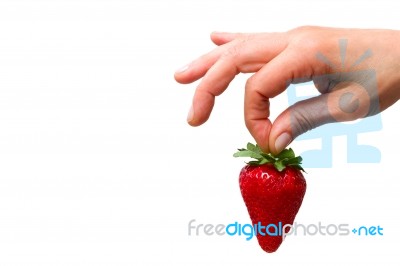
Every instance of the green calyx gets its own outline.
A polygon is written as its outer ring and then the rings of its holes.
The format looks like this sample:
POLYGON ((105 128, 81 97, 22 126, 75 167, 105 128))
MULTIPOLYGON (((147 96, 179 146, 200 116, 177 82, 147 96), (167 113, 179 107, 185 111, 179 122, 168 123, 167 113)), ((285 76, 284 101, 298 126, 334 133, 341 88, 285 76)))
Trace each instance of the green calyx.
POLYGON ((305 172, 305 171, 301 166, 302 158, 299 156, 296 157, 294 152, 291 148, 283 150, 283 151, 276 155, 269 153, 263 153, 258 145, 255 145, 249 142, 246 149, 240 149, 232 155, 235 157, 249 157, 255 159, 246 163, 252 165, 258 165, 269 164, 267 163, 273 164, 276 169, 281 172, 288 166, 298 169, 305 172))

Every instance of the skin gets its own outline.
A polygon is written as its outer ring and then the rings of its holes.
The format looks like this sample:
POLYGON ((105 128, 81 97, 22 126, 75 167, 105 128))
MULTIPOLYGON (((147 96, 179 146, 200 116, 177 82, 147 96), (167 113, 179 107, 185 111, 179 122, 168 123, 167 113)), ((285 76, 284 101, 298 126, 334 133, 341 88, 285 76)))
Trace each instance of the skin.
POLYGON ((195 91, 191 110, 188 116, 188 123, 192 126, 199 126, 208 120, 214 104, 215 97, 223 93, 238 73, 255 73, 246 81, 244 105, 245 123, 249 131, 264 152, 280 153, 294 138, 305 132, 323 124, 339 121, 349 121, 381 112, 400 99, 400 31, 390 30, 348 29, 314 27, 308 26, 294 29, 287 32, 244 34, 216 32, 211 34, 211 40, 217 45, 215 49, 193 61, 188 65, 175 73, 176 82, 186 84, 202 79, 195 91), (270 99, 285 91, 289 83, 305 82, 312 80, 321 95, 295 104, 281 113, 273 123, 269 119, 270 99), (346 39, 347 43, 345 64, 341 65, 339 46, 339 39, 346 39), (358 65, 352 66, 368 49, 371 54, 358 65), (325 56, 332 64, 324 63, 317 55, 325 56), (358 72, 366 69, 374 70, 372 74, 358 72), (364 84, 371 84, 370 89, 362 88, 370 86, 364 84))

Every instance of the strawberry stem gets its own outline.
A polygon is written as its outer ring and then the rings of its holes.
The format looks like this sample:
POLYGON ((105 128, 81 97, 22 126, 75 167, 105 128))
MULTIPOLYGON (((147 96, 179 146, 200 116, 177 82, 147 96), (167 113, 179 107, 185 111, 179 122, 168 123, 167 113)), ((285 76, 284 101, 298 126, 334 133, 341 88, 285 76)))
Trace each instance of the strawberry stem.
POLYGON ((246 163, 250 165, 254 165, 273 164, 276 169, 281 172, 288 166, 298 169, 305 172, 305 171, 301 166, 302 159, 301 156, 295 156, 294 152, 291 148, 283 150, 283 151, 276 155, 269 153, 263 153, 259 146, 248 142, 246 149, 240 149, 232 155, 235 157, 249 157, 255 159, 246 163))

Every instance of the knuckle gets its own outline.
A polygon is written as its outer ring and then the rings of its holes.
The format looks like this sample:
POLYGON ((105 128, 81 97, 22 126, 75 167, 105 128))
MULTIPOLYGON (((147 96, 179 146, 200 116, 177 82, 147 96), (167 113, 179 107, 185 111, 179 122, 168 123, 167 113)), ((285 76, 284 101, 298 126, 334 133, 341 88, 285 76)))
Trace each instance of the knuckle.
POLYGON ((314 26, 307 25, 304 25, 297 27, 291 30, 290 31, 290 32, 299 34, 300 33, 309 32, 316 29, 318 27, 314 26))
POLYGON ((246 114, 245 115, 245 125, 246 127, 250 132, 253 128, 252 127, 252 122, 246 114))
POLYGON ((222 55, 223 60, 225 58, 229 58, 234 59, 238 58, 241 54, 244 48, 247 44, 249 39, 249 37, 244 37, 234 41, 231 46, 228 47, 222 55))
POLYGON ((293 44, 294 44, 298 47, 304 49, 310 49, 314 50, 319 48, 321 43, 321 42, 320 38, 313 34, 302 34, 295 38, 294 37, 293 44))
POLYGON ((320 49, 323 41, 323 40, 321 36, 323 35, 318 34, 318 29, 320 28, 313 26, 301 26, 290 31, 289 34, 291 41, 291 46, 292 46, 297 49, 301 49, 303 51, 307 52, 312 51, 314 52, 320 49))
POLYGON ((235 58, 238 53, 239 53, 238 49, 240 49, 235 45, 231 45, 233 46, 228 47, 224 52, 221 57, 223 58, 221 59, 234 58, 235 58))
POLYGON ((256 86, 256 80, 254 76, 253 76, 249 78, 248 78, 246 82, 245 87, 246 92, 252 91, 255 90, 256 86))
POLYGON ((330 92, 335 85, 334 80, 327 76, 324 75, 322 76, 313 77, 313 82, 317 90, 322 94, 324 94, 330 92))
POLYGON ((251 41, 257 37, 257 34, 253 33, 248 33, 250 34, 243 34, 240 39, 245 42, 247 42, 251 41))

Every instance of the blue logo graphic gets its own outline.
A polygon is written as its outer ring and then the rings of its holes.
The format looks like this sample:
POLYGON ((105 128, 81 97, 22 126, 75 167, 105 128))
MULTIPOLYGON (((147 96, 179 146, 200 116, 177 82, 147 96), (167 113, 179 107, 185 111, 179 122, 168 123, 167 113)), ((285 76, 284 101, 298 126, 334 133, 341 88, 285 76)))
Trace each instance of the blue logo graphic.
MULTIPOLYGON (((359 119, 350 124, 342 122, 339 118, 332 116, 329 122, 335 122, 320 126, 297 137, 298 141, 314 139, 321 139, 321 149, 304 151, 301 155, 304 159, 304 166, 308 168, 328 168, 332 167, 333 136, 347 136, 347 163, 379 163, 381 159, 381 154, 379 149, 373 146, 359 144, 357 139, 358 134, 378 131, 382 129, 382 121, 379 112, 379 103, 376 74, 373 69, 353 69, 373 54, 369 49, 358 59, 350 67, 348 71, 343 71, 346 56, 347 40, 339 40, 340 54, 342 65, 341 67, 336 67, 322 54, 317 54, 317 59, 328 65, 337 72, 312 78, 314 82, 321 80, 328 81, 334 85, 331 89, 346 83, 356 84, 360 93, 364 93, 369 100, 369 106, 366 111, 365 118, 359 119)), ((305 100, 320 95, 313 82, 298 84, 302 80, 295 81, 287 88, 287 93, 289 105, 292 105, 299 101, 305 100), (303 96, 301 92, 304 88, 312 86, 315 94, 303 96)), ((359 108, 359 102, 351 93, 344 91, 342 95, 334 102, 335 108, 343 113, 342 118, 359 108)), ((333 106, 332 102, 329 102, 329 88, 328 91, 320 92, 327 96, 322 102, 322 106, 326 106, 327 110, 333 106)))

